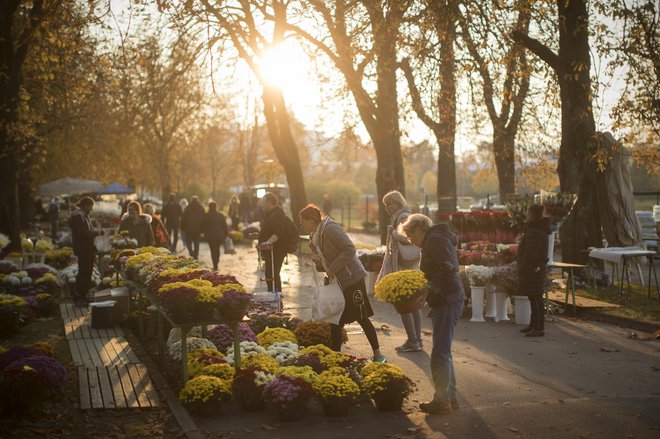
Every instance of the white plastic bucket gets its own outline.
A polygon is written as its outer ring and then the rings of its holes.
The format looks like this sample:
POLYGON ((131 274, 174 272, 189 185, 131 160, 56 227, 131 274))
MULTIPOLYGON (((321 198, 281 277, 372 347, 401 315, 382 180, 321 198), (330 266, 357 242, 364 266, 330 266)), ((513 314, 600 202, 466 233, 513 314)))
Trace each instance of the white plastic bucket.
POLYGON ((531 306, 529 300, 527 296, 515 296, 515 323, 518 325, 529 325, 531 320, 531 306))

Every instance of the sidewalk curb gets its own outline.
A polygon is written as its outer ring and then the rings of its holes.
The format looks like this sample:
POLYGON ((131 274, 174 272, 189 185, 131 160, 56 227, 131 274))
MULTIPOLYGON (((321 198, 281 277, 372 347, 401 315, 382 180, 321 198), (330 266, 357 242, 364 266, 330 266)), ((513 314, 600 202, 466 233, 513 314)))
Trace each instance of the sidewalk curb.
POLYGON ((586 311, 578 314, 578 318, 580 319, 596 321, 604 323, 645 332, 653 334, 658 330, 660 330, 660 324, 650 322, 634 320, 629 318, 604 314, 593 311, 586 311))
POLYGON ((194 419, 182 405, 179 401, 177 396, 140 342, 138 337, 131 333, 124 336, 130 340, 129 343, 140 359, 147 368, 150 375, 155 386, 160 392, 170 409, 181 429, 183 434, 189 439, 205 439, 205 435, 196 423, 194 419))

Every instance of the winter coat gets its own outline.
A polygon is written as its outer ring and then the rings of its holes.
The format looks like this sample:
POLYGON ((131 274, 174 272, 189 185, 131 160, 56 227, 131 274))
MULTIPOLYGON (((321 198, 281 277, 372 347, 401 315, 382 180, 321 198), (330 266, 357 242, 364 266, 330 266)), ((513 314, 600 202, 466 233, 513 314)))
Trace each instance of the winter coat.
POLYGON ((546 276, 548 257, 548 236, 551 232, 548 218, 543 218, 528 222, 520 243, 518 249, 519 292, 523 295, 543 295, 545 288, 546 276))
POLYGON ((421 249, 421 257, 420 268, 429 282, 428 286, 429 292, 427 300, 430 307, 437 308, 445 305, 464 301, 466 297, 461 280, 458 273, 459 269, 457 246, 458 240, 457 236, 449 230, 449 226, 444 222, 428 229, 424 237, 421 249))
POLYGON ((314 254, 318 255, 322 255, 328 265, 325 270, 334 273, 342 289, 346 289, 366 277, 366 271, 356 254, 356 248, 341 226, 327 216, 321 223, 315 233, 319 235, 311 240, 309 246, 314 254), (317 242, 318 246, 313 243, 317 242))
POLYGON ((227 234, 227 225, 225 216, 216 210, 209 210, 204 217, 203 230, 205 238, 209 241, 215 240, 216 241, 225 241, 227 234))
POLYGON ((165 223, 168 227, 172 227, 176 228, 180 225, 183 212, 181 205, 175 201, 168 201, 163 207, 161 215, 165 223))
POLYGON ((400 257, 399 246, 406 246, 417 250, 417 254, 419 255, 419 249, 413 245, 407 237, 399 233, 398 226, 406 221, 411 214, 411 210, 409 206, 404 206, 392 215, 392 220, 391 227, 388 228, 388 232, 386 246, 386 251, 381 270, 378 276, 377 281, 386 275, 400 270, 413 269, 418 269, 420 261, 419 257, 417 259, 407 261, 400 257))
POLYGON ((285 214, 281 207, 277 206, 265 215, 265 217, 261 225, 261 228, 258 239, 258 243, 260 244, 267 241, 272 235, 276 235, 278 239, 273 245, 273 254, 279 256, 284 257, 287 253, 285 240, 287 239, 287 226, 285 214))
POLYGON ((205 215, 205 211, 201 204, 195 202, 188 205, 184 211, 182 217, 181 225, 181 229, 187 233, 193 235, 202 233, 202 231, 205 215))
POLYGON ((72 242, 74 254, 78 256, 93 254, 96 250, 94 239, 98 234, 93 228, 89 217, 81 210, 76 210, 70 215, 69 224, 72 231, 72 242))
POLYGON ((152 219, 151 226, 154 237, 154 241, 156 246, 164 247, 169 245, 169 234, 162 221, 160 217, 154 214, 150 216, 152 219))
POLYGON ((128 237, 138 240, 138 247, 150 246, 154 246, 154 234, 151 226, 152 218, 149 214, 141 214, 138 219, 137 223, 134 223, 128 214, 124 214, 119 228, 119 232, 128 231, 128 237))

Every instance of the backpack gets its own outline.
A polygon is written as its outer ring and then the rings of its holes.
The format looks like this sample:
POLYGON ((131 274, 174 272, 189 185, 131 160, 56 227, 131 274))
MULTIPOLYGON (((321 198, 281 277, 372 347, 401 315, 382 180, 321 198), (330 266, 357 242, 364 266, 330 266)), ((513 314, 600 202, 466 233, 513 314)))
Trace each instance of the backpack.
POLYGON ((284 246, 288 254, 289 253, 295 253, 298 251, 299 243, 300 238, 298 229, 292 219, 286 216, 285 217, 285 229, 284 246))

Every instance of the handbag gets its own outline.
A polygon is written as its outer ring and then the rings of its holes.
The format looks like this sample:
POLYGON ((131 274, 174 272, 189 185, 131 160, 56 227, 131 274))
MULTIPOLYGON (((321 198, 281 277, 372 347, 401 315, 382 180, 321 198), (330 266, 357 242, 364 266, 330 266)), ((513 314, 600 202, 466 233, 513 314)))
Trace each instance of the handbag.
POLYGON ((421 257, 421 249, 413 244, 405 244, 399 241, 396 241, 397 245, 397 250, 399 260, 403 262, 413 262, 419 260, 421 257))
POLYGON ((315 270, 313 270, 313 276, 315 284, 312 306, 312 320, 334 324, 339 324, 345 305, 345 301, 343 293, 337 281, 337 277, 333 277, 328 285, 323 285, 319 280, 319 276, 315 270))
POLYGON ((236 252, 234 244, 232 238, 228 236, 225 241, 224 244, 224 253, 227 254, 235 254, 236 252))

